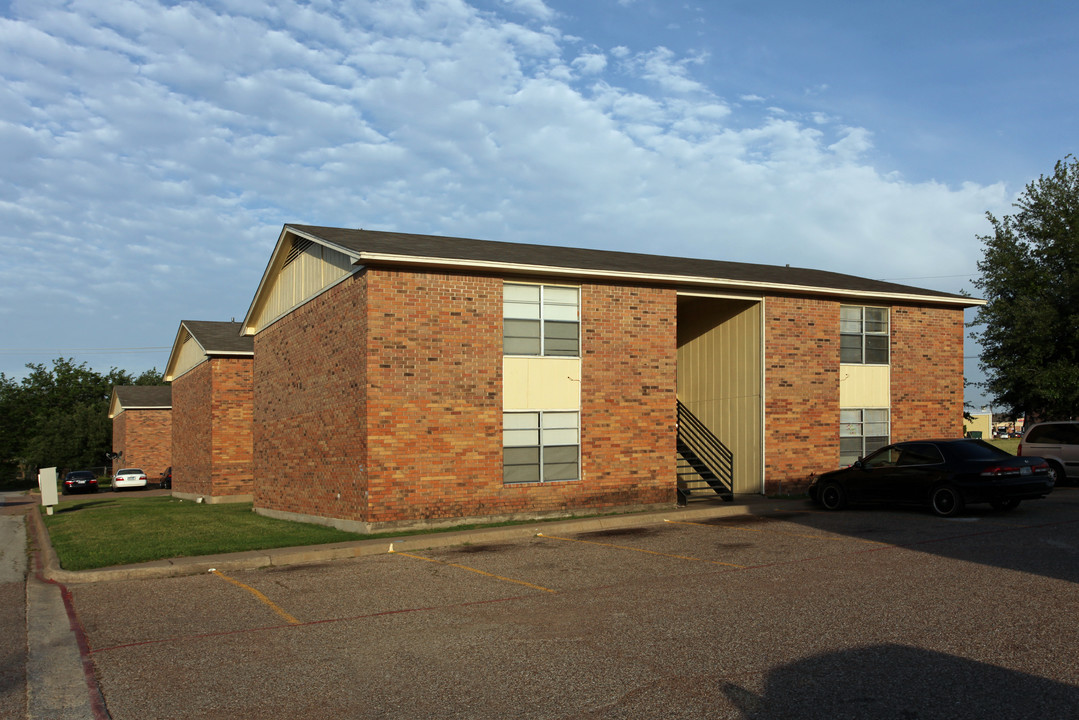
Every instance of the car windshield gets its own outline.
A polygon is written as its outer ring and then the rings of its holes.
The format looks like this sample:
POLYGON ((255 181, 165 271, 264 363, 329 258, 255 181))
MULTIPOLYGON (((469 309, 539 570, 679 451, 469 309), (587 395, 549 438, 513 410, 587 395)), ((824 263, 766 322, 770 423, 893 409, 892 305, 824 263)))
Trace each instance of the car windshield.
POLYGON ((88 471, 75 471, 68 474, 69 479, 87 479, 95 477, 93 473, 88 471))
POLYGON ((117 475, 128 474, 143 474, 143 471, 140 469, 131 468, 127 469, 122 469, 117 472, 117 475))
POLYGON ((961 460, 996 460, 1002 457, 1010 457, 1011 454, 992 445, 982 440, 965 440, 960 442, 949 443, 947 447, 951 455, 961 460))

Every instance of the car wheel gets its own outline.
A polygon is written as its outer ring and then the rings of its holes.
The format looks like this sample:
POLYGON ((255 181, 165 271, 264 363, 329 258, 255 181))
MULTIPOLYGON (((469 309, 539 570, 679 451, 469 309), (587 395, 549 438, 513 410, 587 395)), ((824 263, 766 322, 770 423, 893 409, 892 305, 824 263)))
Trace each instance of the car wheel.
POLYGON ((930 498, 930 502, 932 509, 938 516, 945 517, 952 517, 960 513, 964 507, 964 501, 962 496, 958 489, 950 485, 943 485, 935 488, 932 492, 930 498))
POLYGON ((845 490, 838 483, 830 482, 821 486, 817 493, 820 503, 826 510, 833 511, 839 510, 846 506, 847 502, 847 496, 845 490))
POLYGON ((1055 485, 1060 486, 1064 485, 1067 478, 1062 466, 1055 461, 1048 461, 1050 478, 1053 481, 1055 485))
POLYGON ((1016 498, 1010 498, 1008 499, 1003 499, 991 501, 990 505, 996 510, 1001 511, 1009 511, 1015 509, 1020 504, 1021 500, 1016 498))

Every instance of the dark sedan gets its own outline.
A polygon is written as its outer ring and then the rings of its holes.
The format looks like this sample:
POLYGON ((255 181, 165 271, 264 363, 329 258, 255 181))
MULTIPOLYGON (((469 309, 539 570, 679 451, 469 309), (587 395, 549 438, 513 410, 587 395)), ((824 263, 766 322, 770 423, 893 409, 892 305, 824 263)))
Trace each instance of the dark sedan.
POLYGON ((62 494, 68 494, 82 492, 87 492, 94 493, 98 492, 98 482, 95 474, 90 471, 73 471, 67 473, 63 481, 62 490, 62 494))
POLYGON ((1052 491, 1054 484, 1049 464, 1043 459, 1036 457, 1016 457, 981 440, 954 439, 904 442, 884 447, 849 467, 821 474, 809 488, 810 499, 829 510, 839 510, 849 503, 876 502, 929 506, 937 515, 949 517, 960 513, 968 503, 989 503, 997 510, 1012 510, 1023 500, 1045 497, 1052 491))

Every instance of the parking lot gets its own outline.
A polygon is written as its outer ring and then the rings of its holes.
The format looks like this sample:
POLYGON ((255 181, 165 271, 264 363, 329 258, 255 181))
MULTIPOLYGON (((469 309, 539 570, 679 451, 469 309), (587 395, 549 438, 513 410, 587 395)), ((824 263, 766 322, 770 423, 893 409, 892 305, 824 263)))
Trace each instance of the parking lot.
POLYGON ((1079 718, 1079 490, 1067 488, 1006 514, 977 509, 950 521, 917 510, 861 509, 824 514, 802 500, 755 503, 752 514, 682 521, 674 510, 661 522, 626 528, 561 534, 556 523, 527 539, 383 554, 316 565, 70 586, 108 712, 117 720, 163 718, 987 718, 1079 718))

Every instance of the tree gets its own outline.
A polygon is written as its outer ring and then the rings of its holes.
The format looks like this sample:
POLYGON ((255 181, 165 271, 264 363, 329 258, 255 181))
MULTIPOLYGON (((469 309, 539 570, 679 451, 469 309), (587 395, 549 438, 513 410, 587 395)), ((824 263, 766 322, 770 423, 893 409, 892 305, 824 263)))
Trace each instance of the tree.
POLYGON ((978 265, 980 277, 975 283, 988 303, 980 309, 974 323, 985 327, 972 335, 982 346, 981 366, 988 378, 984 384, 998 406, 1006 407, 1013 416, 1025 415, 1039 420, 1072 419, 1079 413, 1079 162, 1071 154, 1056 163, 1053 174, 1030 183, 1014 205, 1018 212, 1000 219, 986 213, 995 233, 981 237, 985 255, 978 265))
POLYGON ((72 359, 57 358, 50 368, 42 364, 28 364, 29 374, 18 383, 0 373, 0 483, 13 478, 20 468, 27 478, 35 476, 38 468, 51 466, 72 469, 107 465, 105 453, 111 450, 112 426, 108 416, 108 407, 113 387, 119 385, 164 385, 162 374, 155 369, 144 372, 135 379, 128 372, 114 368, 104 375, 89 369, 84 363, 76 365, 72 359))

